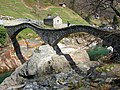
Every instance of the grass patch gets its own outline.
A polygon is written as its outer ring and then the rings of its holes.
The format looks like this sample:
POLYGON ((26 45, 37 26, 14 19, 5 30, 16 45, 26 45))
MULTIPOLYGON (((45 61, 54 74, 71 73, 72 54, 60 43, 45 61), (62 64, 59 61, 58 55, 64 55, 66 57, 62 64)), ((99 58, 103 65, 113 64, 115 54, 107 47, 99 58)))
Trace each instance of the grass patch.
MULTIPOLYGON (((29 7, 33 7, 36 3, 36 0, 24 0, 25 4, 22 2, 20 1, 22 0, 1 0, 0 3, 0 15, 13 16, 15 18, 24 18, 37 19, 42 20, 49 14, 53 15, 57 15, 61 16, 61 19, 62 17, 64 23, 67 23, 68 20, 71 24, 83 24, 88 25, 88 23, 82 18, 72 10, 68 8, 63 8, 59 7, 49 8, 46 10, 42 9, 37 11, 36 15, 35 12, 35 10, 33 9, 31 9, 25 6, 26 3, 26 5, 28 4, 32 5, 29 7)), ((51 3, 47 0, 44 0, 40 1, 43 7, 46 5, 49 6, 51 6, 51 3)))
POLYGON ((23 39, 27 39, 36 38, 38 36, 35 31, 32 30, 28 28, 27 28, 23 30, 17 35, 17 39, 19 40, 23 39))
POLYGON ((41 16, 38 18, 45 19, 43 18, 47 17, 48 14, 50 14, 54 16, 54 15, 58 15, 63 19, 63 23, 67 23, 68 20, 71 24, 76 24, 89 25, 86 21, 77 14, 72 10, 68 8, 64 8, 56 7, 54 8, 50 8, 47 10, 41 10, 40 13, 41 16))
MULTIPOLYGON (((39 5, 43 7, 50 6, 52 5, 49 0, 39 0, 39 5)), ((30 7, 31 7, 36 4, 38 4, 38 1, 36 0, 24 0, 25 4, 29 6, 30 7)))
POLYGON ((23 3, 22 4, 21 0, 0 0, 0 14, 2 15, 13 16, 15 18, 28 18, 35 19, 36 18, 34 14, 30 12, 32 11, 30 9, 25 7, 23 3))
POLYGON ((91 24, 96 24, 94 25, 100 26, 101 25, 101 21, 97 19, 92 19, 91 22, 91 24))

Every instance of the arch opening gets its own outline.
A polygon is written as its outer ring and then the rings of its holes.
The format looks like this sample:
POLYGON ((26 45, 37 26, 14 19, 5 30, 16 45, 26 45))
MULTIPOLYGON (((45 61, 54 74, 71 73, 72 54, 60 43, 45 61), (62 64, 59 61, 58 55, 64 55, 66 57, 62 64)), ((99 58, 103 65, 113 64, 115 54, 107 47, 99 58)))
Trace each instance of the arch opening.
POLYGON ((72 34, 68 35, 61 40, 60 42, 68 46, 76 47, 83 50, 87 51, 88 54, 90 58, 90 60, 94 61, 100 59, 104 56, 108 56, 109 55, 109 51, 106 46, 105 48, 103 45, 103 39, 100 38, 90 34, 83 32, 79 32, 72 34))
POLYGON ((85 32, 79 32, 71 34, 70 34, 61 39, 60 42, 66 45, 71 45, 84 46, 85 48, 83 49, 87 49, 86 50, 90 48, 92 48, 97 45, 99 46, 103 46, 102 45, 103 40, 100 38, 93 35, 89 34, 85 32))
MULTIPOLYGON (((16 40, 18 41, 18 45, 17 43, 13 45, 15 46, 13 47, 17 47, 17 50, 15 50, 17 55, 19 59, 24 59, 24 61, 19 60, 23 63, 27 60, 29 60, 30 57, 34 51, 34 50, 40 46, 46 44, 44 42, 38 34, 33 30, 29 28, 26 28, 18 30, 17 31, 15 34, 16 35, 12 35, 17 37, 13 37, 17 39, 16 40)), ((13 40, 15 40, 14 38, 13 40)))

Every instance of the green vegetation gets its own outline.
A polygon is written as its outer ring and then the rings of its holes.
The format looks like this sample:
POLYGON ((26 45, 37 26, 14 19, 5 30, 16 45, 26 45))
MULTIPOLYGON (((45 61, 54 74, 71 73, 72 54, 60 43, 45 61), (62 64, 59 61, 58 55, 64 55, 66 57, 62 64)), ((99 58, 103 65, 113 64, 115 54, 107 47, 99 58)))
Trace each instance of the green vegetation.
POLYGON ((88 25, 88 23, 82 18, 72 10, 68 8, 63 8, 53 7, 55 8, 50 8, 46 10, 41 10, 40 12, 40 16, 41 14, 40 18, 44 19, 46 15, 47 16, 49 14, 54 15, 58 15, 62 17, 60 18, 62 18, 64 23, 67 23, 68 20, 71 24, 79 24, 88 25))
POLYGON ((17 37, 18 40, 25 39, 35 38, 37 36, 36 32, 35 32, 32 30, 28 28, 26 29, 25 29, 18 34, 17 37))
POLYGON ((50 3, 50 1, 48 0, 24 0, 24 1, 27 5, 31 7, 36 4, 38 5, 39 3, 40 7, 50 6, 54 4, 50 3))
MULTIPOLYGON (((17 37, 18 40, 24 39, 28 39, 37 37, 36 31, 35 33, 33 30, 26 28, 28 29, 25 29, 18 34, 17 37)), ((2 26, 0 26, 0 45, 2 45, 2 46, 6 44, 7 33, 5 28, 2 26)))
POLYGON ((66 22, 68 21, 73 24, 86 24, 84 25, 88 24, 87 25, 89 24, 77 14, 72 10, 68 8, 64 8, 52 6, 55 8, 49 8, 47 9, 43 8, 47 5, 46 4, 48 5, 46 6, 51 5, 48 0, 39 1, 43 4, 42 6, 44 7, 40 7, 44 9, 37 10, 36 8, 33 8, 37 2, 35 1, 37 0, 22 0, 25 2, 21 2, 21 0, 0 0, 0 15, 13 16, 15 18, 27 18, 36 19, 43 20, 48 14, 55 15, 60 15, 62 18, 64 23, 68 23, 66 22), (28 6, 31 5, 30 7, 28 6))
MULTIPOLYGON (((78 24, 89 25, 86 21, 77 14, 72 10, 68 8, 63 8, 59 7, 51 6, 53 4, 49 4, 51 3, 47 0, 41 0, 40 3, 42 5, 41 8, 43 9, 38 10, 34 8, 33 8, 36 4, 37 6, 37 4, 36 0, 23 0, 23 3, 22 0, 0 0, 0 15, 11 16, 13 16, 15 18, 24 18, 37 19, 42 20, 46 17, 47 17, 48 14, 54 15, 58 15, 63 19, 63 23, 67 23, 68 20, 71 24, 78 24), (46 7, 46 6, 50 6, 51 7, 46 7)), ((18 36, 17 35, 18 39, 23 38, 34 38, 36 36, 35 32, 29 29, 27 29, 23 30, 18 36), (31 37, 29 33, 33 34, 32 35, 31 37)), ((4 35, 0 34, 3 36, 4 36, 4 37, 0 37, 1 39, 0 43, 4 44, 5 37, 4 35)), ((4 32, 6 31, 1 31, 4 32)))
POLYGON ((102 57, 103 56, 105 56, 109 54, 109 50, 108 52, 107 48, 101 47, 97 46, 99 47, 95 47, 94 49, 90 49, 88 52, 88 54, 90 58, 90 60, 95 61, 102 57))
POLYGON ((91 18, 91 20, 90 24, 93 24, 99 26, 102 24, 101 20, 97 19, 95 19, 91 18))
POLYGON ((0 45, 5 45, 6 39, 6 29, 2 26, 0 26, 0 45))
POLYGON ((12 74, 13 71, 8 71, 10 72, 7 72, 0 74, 0 82, 1 84, 3 80, 12 74))
POLYGON ((71 24, 76 24, 89 25, 88 22, 85 21, 85 20, 72 10, 68 8, 54 7, 52 7, 47 9, 43 10, 45 9, 39 10, 41 11, 37 14, 36 15, 37 18, 42 20, 46 17, 47 17, 49 13, 51 15, 54 16, 58 15, 62 18, 63 22, 63 23, 67 23, 68 20, 71 24))
POLYGON ((99 72, 107 72, 112 71, 112 69, 116 66, 113 64, 106 64, 100 67, 98 67, 95 69, 99 72))
POLYGON ((15 18, 28 18, 35 19, 35 18, 34 14, 33 14, 31 9, 26 7, 21 1, 22 0, 0 0, 0 14, 2 15, 13 16, 15 18))

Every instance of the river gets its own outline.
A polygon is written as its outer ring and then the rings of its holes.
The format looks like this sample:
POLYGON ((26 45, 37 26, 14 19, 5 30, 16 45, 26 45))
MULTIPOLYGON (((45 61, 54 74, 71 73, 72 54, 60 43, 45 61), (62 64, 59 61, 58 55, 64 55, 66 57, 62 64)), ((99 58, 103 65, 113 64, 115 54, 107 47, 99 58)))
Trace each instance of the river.
POLYGON ((0 75, 0 85, 4 79, 12 74, 13 71, 8 71, 10 72, 5 72, 1 74, 0 75))

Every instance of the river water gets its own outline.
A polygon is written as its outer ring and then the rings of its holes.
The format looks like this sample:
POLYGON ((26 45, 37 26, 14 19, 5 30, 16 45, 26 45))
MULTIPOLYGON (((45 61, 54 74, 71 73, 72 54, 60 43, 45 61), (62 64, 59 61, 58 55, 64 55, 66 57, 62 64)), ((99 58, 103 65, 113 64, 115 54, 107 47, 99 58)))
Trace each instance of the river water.
POLYGON ((10 72, 5 72, 1 74, 0 75, 0 85, 4 79, 12 74, 13 71, 8 71, 10 72))

